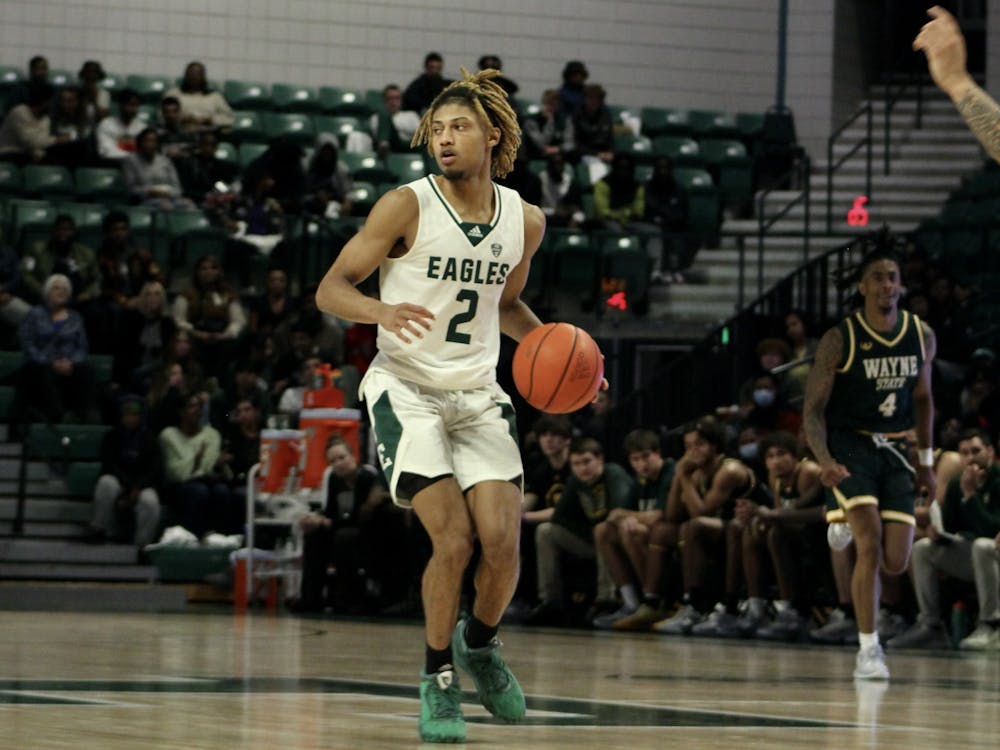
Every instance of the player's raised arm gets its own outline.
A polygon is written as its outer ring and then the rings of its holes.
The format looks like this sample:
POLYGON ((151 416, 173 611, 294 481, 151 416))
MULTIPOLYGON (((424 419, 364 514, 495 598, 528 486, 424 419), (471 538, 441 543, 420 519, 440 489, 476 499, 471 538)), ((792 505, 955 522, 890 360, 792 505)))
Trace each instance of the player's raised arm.
POLYGON ((938 5, 927 10, 932 20, 923 26, 913 44, 914 49, 923 51, 927 58, 929 70, 934 81, 955 103, 958 110, 989 155, 995 160, 1000 161, 1000 106, 970 76, 966 67, 966 48, 963 36, 956 20, 948 11, 938 5))
POLYGON ((830 453, 827 441, 827 429, 825 412, 833 387, 836 370, 842 356, 842 336, 837 328, 831 328, 822 336, 816 351, 815 360, 808 377, 803 412, 803 425, 808 443, 822 470, 823 483, 832 486, 839 482, 838 474, 846 475, 846 469, 836 462, 830 453))
POLYGON ((422 306, 407 304, 389 305, 363 294, 355 286, 370 276, 393 250, 404 252, 412 243, 418 220, 418 202, 412 190, 388 191, 374 206, 364 226, 345 246, 319 285, 316 295, 316 302, 319 309, 345 319, 365 323, 377 323, 409 343, 411 337, 422 338, 422 329, 429 330, 433 314, 422 306))
POLYGON ((499 305, 499 317, 501 331, 518 342, 530 331, 542 323, 520 298, 527 281, 531 261, 540 246, 545 230, 545 216, 538 207, 522 201, 525 237, 523 254, 521 260, 508 276, 499 305))

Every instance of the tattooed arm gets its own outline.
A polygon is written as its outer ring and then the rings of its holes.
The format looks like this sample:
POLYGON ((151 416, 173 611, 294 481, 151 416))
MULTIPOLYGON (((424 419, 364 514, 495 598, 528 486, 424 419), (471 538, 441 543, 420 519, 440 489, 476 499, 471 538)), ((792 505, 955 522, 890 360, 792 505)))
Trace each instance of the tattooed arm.
POLYGON ((927 11, 933 19, 923 26, 913 44, 914 49, 925 51, 929 70, 936 84, 954 101, 960 113, 984 148, 992 159, 1000 161, 1000 107, 969 75, 966 68, 966 49, 964 39, 955 18, 941 7, 935 6, 927 11))
POLYGON ((818 344, 814 363, 808 375, 803 412, 803 426, 807 440, 821 470, 820 479, 825 486, 835 486, 842 479, 849 475, 848 470, 831 456, 827 443, 827 429, 825 412, 833 386, 836 370, 840 363, 843 345, 841 332, 835 327, 825 333, 818 344))

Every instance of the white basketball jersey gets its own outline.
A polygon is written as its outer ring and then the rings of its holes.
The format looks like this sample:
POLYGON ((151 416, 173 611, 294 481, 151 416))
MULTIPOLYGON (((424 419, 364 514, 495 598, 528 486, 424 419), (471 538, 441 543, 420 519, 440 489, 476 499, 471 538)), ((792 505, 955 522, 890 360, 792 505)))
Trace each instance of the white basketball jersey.
POLYGON ((380 266, 380 299, 387 304, 411 303, 428 308, 435 316, 429 332, 408 344, 380 327, 377 334, 378 352, 372 366, 384 368, 403 379, 434 388, 459 389, 477 388, 495 382, 500 341, 499 304, 507 278, 523 256, 524 226, 522 201, 516 191, 493 184, 495 211, 490 224, 465 223, 447 201, 431 175, 403 186, 414 191, 419 203, 418 229, 413 245, 403 257, 384 259, 380 266))

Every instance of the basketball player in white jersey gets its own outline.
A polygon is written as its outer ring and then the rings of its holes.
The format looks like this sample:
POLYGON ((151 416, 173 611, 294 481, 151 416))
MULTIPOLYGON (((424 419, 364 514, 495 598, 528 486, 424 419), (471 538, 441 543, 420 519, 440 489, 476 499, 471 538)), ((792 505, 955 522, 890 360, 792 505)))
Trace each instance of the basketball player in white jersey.
POLYGON ((530 260, 542 240, 545 222, 542 211, 491 180, 511 171, 520 138, 516 117, 490 69, 471 75, 463 71, 463 78, 442 91, 423 117, 412 144, 427 144, 441 171, 387 193, 376 203, 364 227, 345 247, 321 283, 315 299, 322 310, 350 320, 378 324, 378 353, 360 386, 369 409, 381 464, 396 504, 412 507, 432 538, 433 554, 424 574, 422 588, 427 642, 426 663, 421 682, 420 737, 427 742, 464 742, 466 734, 455 664, 471 674, 484 707, 504 721, 515 722, 523 716, 526 704, 519 685, 498 654, 497 625, 514 592, 518 575, 522 470, 510 400, 495 382, 501 331, 518 341, 541 322, 519 298, 527 277, 530 260), (481 541, 482 557, 475 576, 476 596, 471 618, 457 622, 462 575, 472 555, 474 535, 481 541), (380 300, 364 296, 355 286, 379 269, 380 300))

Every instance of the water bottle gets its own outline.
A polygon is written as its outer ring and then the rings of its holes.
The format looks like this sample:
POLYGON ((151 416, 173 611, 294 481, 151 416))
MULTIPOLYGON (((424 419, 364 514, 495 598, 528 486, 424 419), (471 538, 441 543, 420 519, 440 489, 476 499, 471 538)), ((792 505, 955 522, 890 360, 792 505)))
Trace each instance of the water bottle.
POLYGON ((961 640, 964 638, 967 632, 967 616, 966 607, 963 601, 959 600, 954 603, 951 613, 951 636, 952 644, 954 649, 959 649, 961 640))

